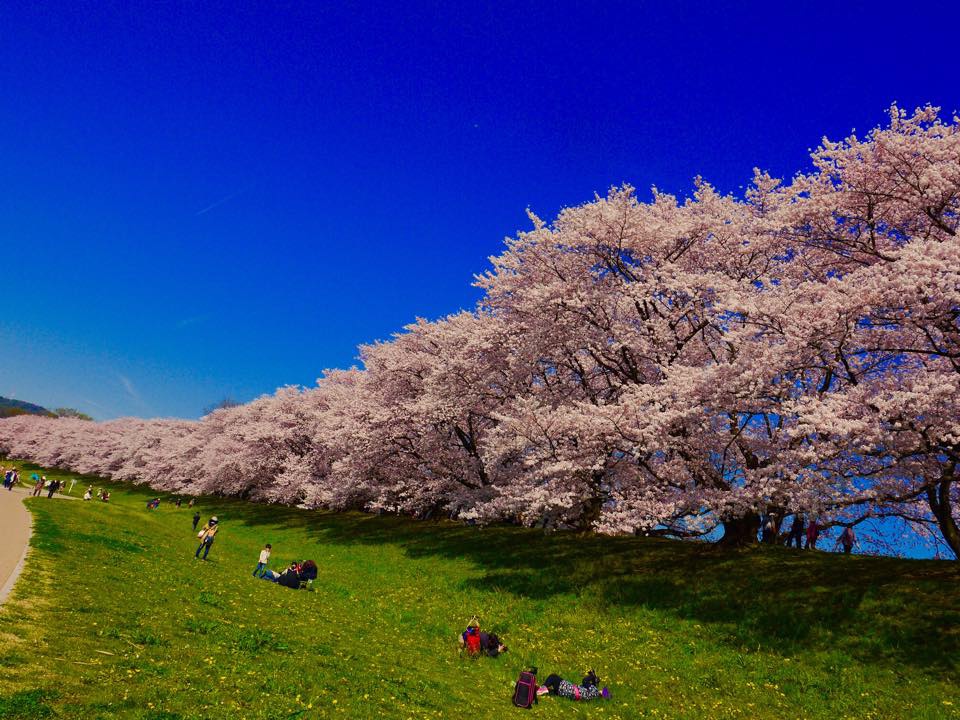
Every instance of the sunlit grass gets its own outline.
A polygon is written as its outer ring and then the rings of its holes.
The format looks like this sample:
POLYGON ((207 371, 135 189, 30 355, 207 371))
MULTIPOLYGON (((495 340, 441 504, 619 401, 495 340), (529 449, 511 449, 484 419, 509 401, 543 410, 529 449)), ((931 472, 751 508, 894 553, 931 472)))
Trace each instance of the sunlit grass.
POLYGON ((215 512, 223 525, 207 563, 193 560, 192 511, 164 502, 155 513, 144 510, 149 491, 114 484, 111 503, 29 500, 36 523, 32 554, 22 581, 0 616, 0 718, 480 718, 506 717, 516 674, 528 664, 575 680, 594 667, 614 694, 611 701, 579 705, 547 697, 534 712, 546 718, 960 718, 960 694, 956 686, 960 628, 957 564, 838 556, 766 548, 730 553, 670 541, 554 535, 514 527, 479 529, 460 525, 353 514, 325 514, 207 497, 198 504, 205 519, 215 512), (292 559, 314 558, 321 569, 315 592, 293 591, 250 577, 263 543, 275 546, 271 566, 280 569, 292 559), (498 660, 468 660, 457 653, 455 636, 473 613, 506 640, 511 650, 498 660))

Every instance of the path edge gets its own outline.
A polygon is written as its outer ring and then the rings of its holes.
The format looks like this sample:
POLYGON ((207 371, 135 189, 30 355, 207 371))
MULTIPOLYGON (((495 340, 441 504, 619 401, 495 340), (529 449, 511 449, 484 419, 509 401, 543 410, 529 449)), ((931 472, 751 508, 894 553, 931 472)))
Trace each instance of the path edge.
POLYGON ((0 606, 3 606, 14 588, 25 565, 31 547, 30 542, 32 538, 34 529, 34 523, 33 514, 26 505, 23 498, 21 501, 30 516, 30 524, 24 548, 19 560, 4 585, 0 589, 0 606))

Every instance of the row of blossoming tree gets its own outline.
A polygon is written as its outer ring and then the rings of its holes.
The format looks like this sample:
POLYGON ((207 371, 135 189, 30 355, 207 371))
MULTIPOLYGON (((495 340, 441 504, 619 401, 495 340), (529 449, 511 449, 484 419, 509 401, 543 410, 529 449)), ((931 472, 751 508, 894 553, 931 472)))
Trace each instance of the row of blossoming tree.
POLYGON ((0 421, 0 448, 12 456, 182 492, 211 492, 314 507, 447 515, 482 522, 503 521, 679 536, 720 536, 734 544, 755 538, 760 513, 804 513, 846 525, 885 517, 959 554, 960 432, 960 119, 942 120, 934 107, 908 114, 894 107, 887 127, 818 147, 810 171, 785 182, 758 171, 743 198, 725 196, 698 179, 692 197, 682 200, 656 191, 643 203, 628 186, 561 213, 551 225, 531 215, 532 229, 513 238, 478 283, 485 295, 476 309, 432 322, 420 320, 392 339, 361 348, 362 369, 327 372, 312 389, 286 388, 241 406, 218 409, 198 421, 125 419, 102 423, 26 417, 0 421))

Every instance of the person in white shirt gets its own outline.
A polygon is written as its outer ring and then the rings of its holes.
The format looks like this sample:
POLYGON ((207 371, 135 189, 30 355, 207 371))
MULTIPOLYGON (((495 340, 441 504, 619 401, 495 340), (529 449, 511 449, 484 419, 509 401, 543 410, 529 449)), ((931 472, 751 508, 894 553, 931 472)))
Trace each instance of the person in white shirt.
POLYGON ((262 577, 266 571, 266 569, 271 553, 272 548, 271 544, 266 544, 263 550, 261 550, 258 563, 255 570, 253 572, 253 576, 258 577, 262 577))

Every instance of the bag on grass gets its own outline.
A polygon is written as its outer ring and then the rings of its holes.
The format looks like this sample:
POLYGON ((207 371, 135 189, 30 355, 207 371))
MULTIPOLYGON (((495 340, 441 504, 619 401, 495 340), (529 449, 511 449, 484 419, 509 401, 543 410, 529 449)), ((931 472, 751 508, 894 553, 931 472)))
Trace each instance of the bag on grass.
POLYGON ((536 679, 537 667, 530 670, 521 672, 515 686, 513 697, 513 704, 518 707, 531 709, 534 703, 538 702, 537 695, 537 684, 536 679))

